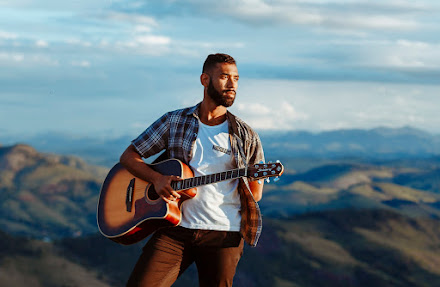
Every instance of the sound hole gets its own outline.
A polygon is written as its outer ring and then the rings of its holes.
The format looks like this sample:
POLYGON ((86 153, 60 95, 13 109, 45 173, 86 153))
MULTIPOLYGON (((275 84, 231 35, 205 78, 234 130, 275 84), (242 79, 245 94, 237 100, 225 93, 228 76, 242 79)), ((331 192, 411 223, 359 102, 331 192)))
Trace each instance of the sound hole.
POLYGON ((151 200, 156 200, 160 198, 160 197, 155 190, 153 185, 149 185, 151 186, 147 187, 147 198, 151 200))

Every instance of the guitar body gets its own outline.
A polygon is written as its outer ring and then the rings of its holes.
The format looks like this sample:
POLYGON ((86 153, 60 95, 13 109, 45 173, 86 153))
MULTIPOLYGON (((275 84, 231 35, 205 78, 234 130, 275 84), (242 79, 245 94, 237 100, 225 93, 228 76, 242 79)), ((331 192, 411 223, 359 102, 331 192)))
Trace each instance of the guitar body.
MULTIPOLYGON (((176 226, 181 222, 181 216, 180 207, 183 201, 187 199, 192 198, 196 195, 196 188, 179 191, 181 198, 171 203, 167 203, 158 196, 153 185, 133 175, 129 172, 118 162, 109 172, 102 186, 99 199, 97 213, 97 221, 100 232, 106 237, 116 242, 127 245, 135 243, 143 239, 161 227, 176 226)), ((189 167, 180 161, 175 159, 169 159, 149 166, 158 172, 164 175, 176 175, 183 179, 193 177, 193 173, 189 167)))

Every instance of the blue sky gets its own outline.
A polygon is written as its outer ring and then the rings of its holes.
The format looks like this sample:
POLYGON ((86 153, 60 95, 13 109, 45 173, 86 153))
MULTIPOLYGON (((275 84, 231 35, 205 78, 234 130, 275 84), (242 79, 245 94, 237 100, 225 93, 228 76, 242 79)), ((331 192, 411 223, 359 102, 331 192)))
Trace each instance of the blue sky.
POLYGON ((14 137, 56 131, 82 136, 104 136, 136 135, 155 119, 167 111, 194 104, 201 100, 203 91, 199 81, 202 64, 208 53, 223 52, 231 54, 237 61, 240 74, 240 84, 236 102, 230 110, 259 130, 302 130, 317 131, 347 128, 361 128, 413 126, 434 133, 440 133, 440 22, 440 5, 438 1, 380 0, 327 0, 231 0, 217 1, 195 0, 182 1, 164 0, 143 1, 129 0, 83 0, 69 1, 47 0, 0 0, 0 134, 14 137))

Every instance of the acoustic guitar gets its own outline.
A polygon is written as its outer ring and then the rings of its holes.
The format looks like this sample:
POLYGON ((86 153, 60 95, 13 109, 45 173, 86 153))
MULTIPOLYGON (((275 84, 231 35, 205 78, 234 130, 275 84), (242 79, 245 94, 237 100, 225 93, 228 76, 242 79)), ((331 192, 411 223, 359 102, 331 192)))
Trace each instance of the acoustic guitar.
POLYGON ((177 226, 181 221, 181 214, 180 207, 183 202, 196 196, 197 192, 196 187, 226 180, 248 177, 255 180, 270 177, 279 177, 285 169, 281 163, 263 163, 243 168, 239 168, 213 174, 195 177, 189 166, 176 159, 170 159, 154 164, 148 164, 151 168, 164 175, 178 175, 182 180, 172 182, 171 185, 174 190, 179 192, 181 198, 169 203, 165 202, 156 192, 153 185, 133 175, 119 163, 110 170, 101 188, 97 211, 97 221, 100 232, 106 237, 118 243, 126 245, 138 242, 160 228, 170 226, 177 226))

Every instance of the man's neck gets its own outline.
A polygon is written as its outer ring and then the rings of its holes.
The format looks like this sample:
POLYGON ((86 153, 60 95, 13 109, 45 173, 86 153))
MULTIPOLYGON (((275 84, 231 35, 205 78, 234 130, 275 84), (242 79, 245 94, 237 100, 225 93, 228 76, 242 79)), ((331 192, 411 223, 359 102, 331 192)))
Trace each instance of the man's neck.
POLYGON ((212 101, 203 100, 200 106, 199 116, 202 123, 203 123, 207 125, 214 126, 223 123, 226 119, 226 115, 227 111, 226 107, 220 106, 215 105, 212 101))

